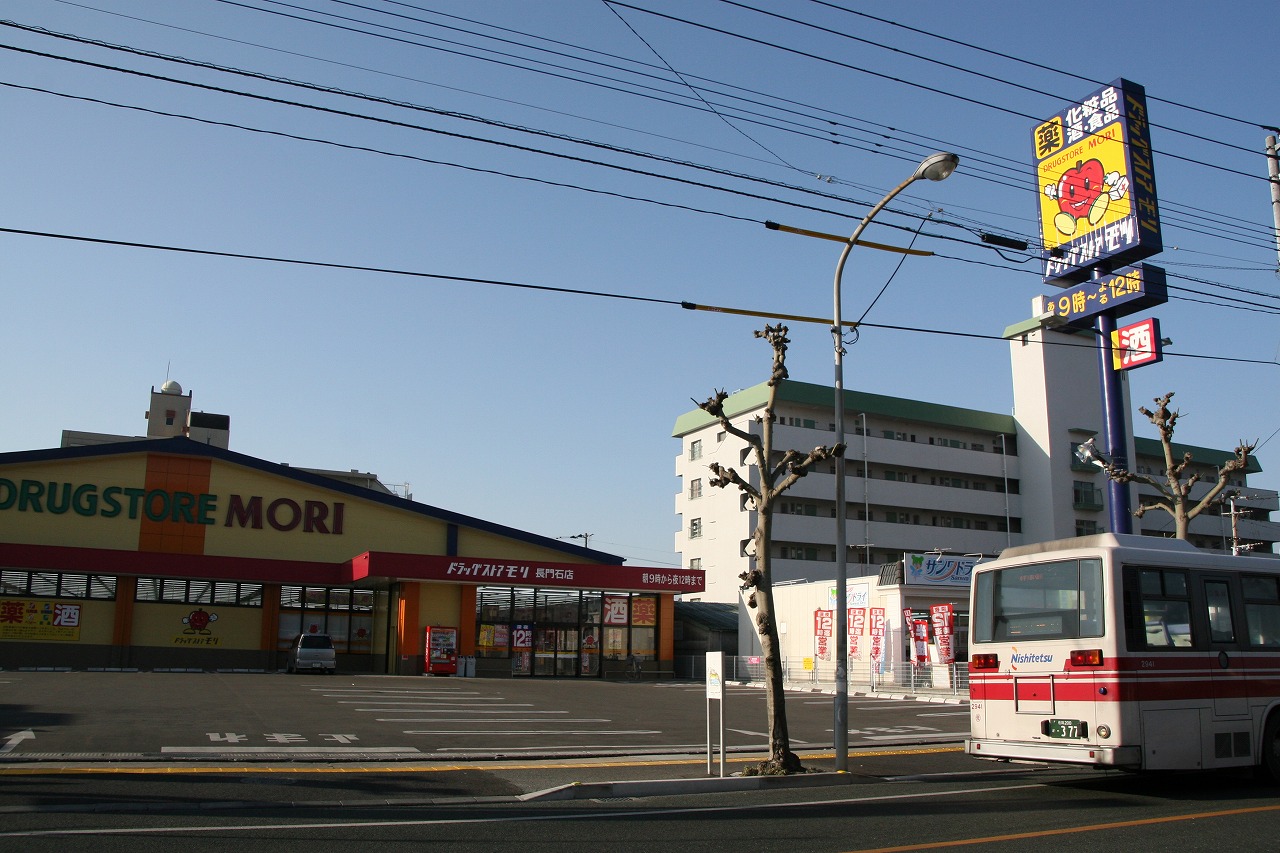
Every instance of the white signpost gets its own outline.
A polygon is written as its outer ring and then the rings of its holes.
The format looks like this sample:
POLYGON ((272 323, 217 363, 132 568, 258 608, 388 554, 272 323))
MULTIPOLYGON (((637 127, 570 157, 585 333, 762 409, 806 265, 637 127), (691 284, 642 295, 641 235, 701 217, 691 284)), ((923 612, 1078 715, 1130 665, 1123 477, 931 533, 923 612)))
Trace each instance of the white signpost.
POLYGON ((725 744, 723 662, 723 651, 706 652, 707 729, 707 775, 712 774, 712 725, 711 702, 716 699, 719 703, 719 710, 720 778, 725 777, 725 744))

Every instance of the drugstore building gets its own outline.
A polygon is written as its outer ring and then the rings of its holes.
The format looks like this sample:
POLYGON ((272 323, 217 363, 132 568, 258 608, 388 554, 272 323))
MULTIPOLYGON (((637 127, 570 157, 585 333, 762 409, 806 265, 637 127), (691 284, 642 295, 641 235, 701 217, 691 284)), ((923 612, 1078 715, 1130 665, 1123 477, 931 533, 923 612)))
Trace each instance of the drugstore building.
MULTIPOLYGON (((261 460, 182 435, 0 454, 0 668, 283 669, 289 641, 300 632, 332 635, 343 672, 415 675, 430 671, 447 674, 456 658, 465 674, 513 676, 620 677, 632 656, 651 677, 672 672, 675 595, 704 588, 701 571, 622 566, 622 558, 437 508, 340 479, 261 460), (431 661, 426 654, 429 628, 446 641, 431 661)), ((179 417, 178 432, 188 432, 188 419, 179 417)))

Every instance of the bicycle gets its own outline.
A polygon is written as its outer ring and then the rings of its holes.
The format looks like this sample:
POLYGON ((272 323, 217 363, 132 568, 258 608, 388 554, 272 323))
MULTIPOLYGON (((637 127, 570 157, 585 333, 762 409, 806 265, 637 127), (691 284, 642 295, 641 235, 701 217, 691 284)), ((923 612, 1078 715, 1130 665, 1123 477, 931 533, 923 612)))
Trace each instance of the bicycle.
POLYGON ((626 667, 625 672, 628 680, 636 681, 640 680, 642 673, 641 661, 634 655, 628 655, 626 662, 626 667))

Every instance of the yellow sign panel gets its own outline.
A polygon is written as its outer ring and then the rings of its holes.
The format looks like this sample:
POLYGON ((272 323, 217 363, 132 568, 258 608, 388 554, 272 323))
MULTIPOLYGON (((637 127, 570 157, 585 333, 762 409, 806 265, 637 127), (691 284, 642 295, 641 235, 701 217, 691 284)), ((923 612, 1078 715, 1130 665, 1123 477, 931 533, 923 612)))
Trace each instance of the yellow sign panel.
POLYGON ((1037 176, 1040 193, 1040 221, 1046 249, 1054 249, 1073 239, 1087 239, 1091 233, 1128 218, 1132 213, 1126 162, 1126 149, 1123 124, 1118 121, 1038 163, 1037 176))
POLYGON ((0 600, 0 640, 41 640, 78 641, 80 637, 80 605, 54 601, 35 601, 16 599, 0 600))
POLYGON ((1162 249, 1144 89, 1129 81, 1119 80, 1070 105, 1032 129, 1041 240, 1044 248, 1043 266, 1045 282, 1066 286, 1090 279, 1096 271, 1105 271, 1149 257, 1162 249))

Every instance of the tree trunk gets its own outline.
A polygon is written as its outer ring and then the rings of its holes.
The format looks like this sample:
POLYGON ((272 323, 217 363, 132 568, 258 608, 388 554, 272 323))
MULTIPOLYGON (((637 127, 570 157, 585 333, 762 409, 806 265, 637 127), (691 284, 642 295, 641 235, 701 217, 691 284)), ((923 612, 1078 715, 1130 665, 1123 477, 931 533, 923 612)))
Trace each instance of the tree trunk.
POLYGON ((798 772, 803 769, 799 759, 789 748, 789 733, 785 705, 785 687, 781 645, 775 616, 770 567, 771 557, 769 550, 772 514, 761 506, 755 534, 757 581, 754 593, 755 607, 755 623, 760 636, 766 675, 766 701, 770 757, 759 766, 761 774, 781 774, 798 772))

